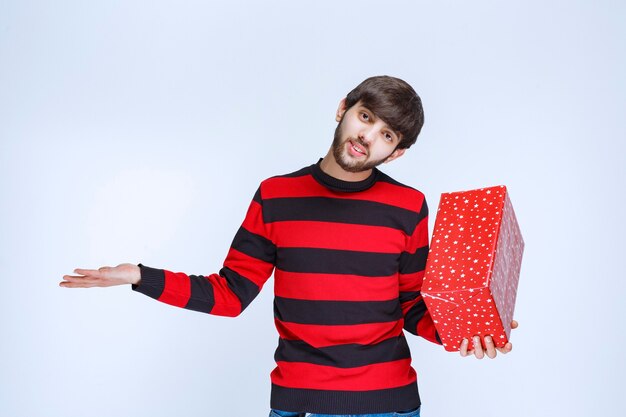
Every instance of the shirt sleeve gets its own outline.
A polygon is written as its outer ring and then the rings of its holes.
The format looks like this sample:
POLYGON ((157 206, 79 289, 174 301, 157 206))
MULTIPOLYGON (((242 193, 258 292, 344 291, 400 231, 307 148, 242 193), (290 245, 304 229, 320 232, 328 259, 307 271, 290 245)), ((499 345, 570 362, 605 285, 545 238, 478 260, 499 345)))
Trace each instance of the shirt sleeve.
POLYGON ((400 257, 399 280, 400 292, 399 296, 404 319, 404 329, 413 334, 418 335, 434 343, 442 344, 435 327, 432 318, 421 295, 421 290, 429 248, 428 239, 428 208, 425 198, 423 200, 416 227, 413 232, 408 238, 406 248, 400 257))
POLYGON ((276 247, 269 237, 263 217, 263 204, 260 186, 249 207, 245 218, 234 238, 222 268, 219 272, 208 275, 189 275, 185 273, 153 268, 140 264, 141 280, 138 285, 132 285, 132 289, 165 303, 175 306, 215 315, 234 317, 240 314, 259 293, 262 287, 273 272, 276 256, 276 247))

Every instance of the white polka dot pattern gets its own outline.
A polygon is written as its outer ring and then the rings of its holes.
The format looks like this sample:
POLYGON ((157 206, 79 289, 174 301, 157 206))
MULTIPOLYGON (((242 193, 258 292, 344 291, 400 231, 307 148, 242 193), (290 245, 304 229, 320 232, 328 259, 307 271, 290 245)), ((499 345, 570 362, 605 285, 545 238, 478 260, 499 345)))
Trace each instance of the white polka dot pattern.
MULTIPOLYGON (((523 239, 505 185, 467 191, 442 194, 437 213, 422 289, 422 294, 445 349, 449 351, 459 351, 461 339, 476 335, 493 337, 496 346, 502 347, 509 340, 524 244, 523 239)), ((471 338, 469 348, 473 349, 471 338)))

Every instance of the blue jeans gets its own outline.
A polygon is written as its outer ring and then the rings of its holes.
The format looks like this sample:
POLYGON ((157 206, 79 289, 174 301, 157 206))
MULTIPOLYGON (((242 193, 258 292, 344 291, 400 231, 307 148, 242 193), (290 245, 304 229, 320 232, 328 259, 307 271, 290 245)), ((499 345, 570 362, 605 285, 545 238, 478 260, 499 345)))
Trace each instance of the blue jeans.
POLYGON ((394 412, 386 413, 370 414, 348 415, 339 415, 317 414, 307 414, 303 413, 289 412, 278 410, 271 410, 269 417, 420 417, 420 409, 419 407, 416 409, 411 411, 403 412, 394 412))

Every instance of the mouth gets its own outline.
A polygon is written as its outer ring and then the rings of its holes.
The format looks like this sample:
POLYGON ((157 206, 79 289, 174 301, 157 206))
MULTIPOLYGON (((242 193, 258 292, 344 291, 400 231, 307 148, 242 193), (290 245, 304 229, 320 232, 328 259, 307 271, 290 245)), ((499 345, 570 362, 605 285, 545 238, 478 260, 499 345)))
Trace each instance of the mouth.
POLYGON ((367 155, 367 153, 364 147, 358 143, 353 141, 354 140, 348 140, 348 149, 350 153, 354 156, 358 157, 367 155))

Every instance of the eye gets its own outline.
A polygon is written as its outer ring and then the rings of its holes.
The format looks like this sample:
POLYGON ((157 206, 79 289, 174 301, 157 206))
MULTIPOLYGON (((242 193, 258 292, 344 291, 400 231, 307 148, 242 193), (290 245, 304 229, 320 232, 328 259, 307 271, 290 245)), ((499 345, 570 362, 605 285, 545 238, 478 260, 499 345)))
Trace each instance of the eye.
POLYGON ((361 116, 362 118, 367 121, 368 119, 369 121, 369 115, 367 113, 363 112, 362 111, 361 116))
POLYGON ((394 136, 393 135, 389 133, 385 133, 385 140, 389 142, 392 142, 394 140, 394 136))

